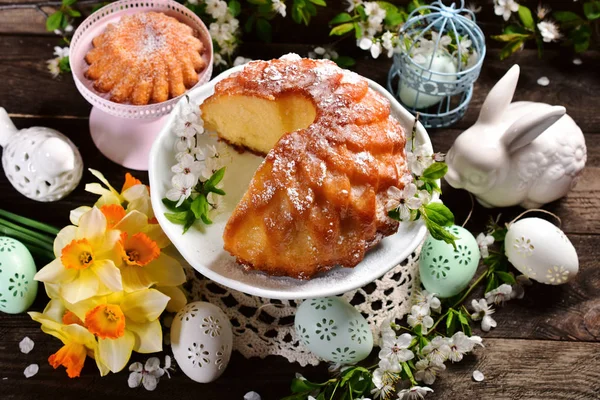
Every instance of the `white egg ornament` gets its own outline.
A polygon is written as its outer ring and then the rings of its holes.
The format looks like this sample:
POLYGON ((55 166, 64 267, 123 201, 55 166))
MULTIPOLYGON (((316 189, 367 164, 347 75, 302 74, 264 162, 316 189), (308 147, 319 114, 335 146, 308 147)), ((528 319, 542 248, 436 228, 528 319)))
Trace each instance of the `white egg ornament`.
POLYGON ((579 267, 578 258, 575 248, 563 232, 557 227, 544 219, 536 218, 525 218, 509 225, 505 240, 505 252, 511 264, 523 274, 534 280, 544 284, 557 285, 565 283, 572 279, 577 274, 579 267))
POLYGON ((7 313, 14 314, 21 313, 27 310, 35 300, 37 294, 38 282, 33 279, 36 272, 36 267, 33 259, 28 249, 20 242, 9 237, 0 237, 0 311, 7 313))
POLYGON ((480 257, 480 251, 476 240, 469 231, 459 226, 454 225, 445 229, 458 238, 455 242, 456 247, 430 236, 424 241, 419 260, 419 271, 422 284, 430 293, 435 293, 441 298, 448 298, 456 295, 466 288, 476 272, 480 257))
POLYGON ((373 347, 373 336, 366 320, 355 308, 342 298, 338 297, 323 298, 306 300, 298 307, 295 318, 295 331, 301 342, 314 354, 327 361, 344 364, 355 363, 364 359, 369 355, 373 347))
POLYGON ((194 302, 188 304, 177 314, 172 323, 170 335, 174 357, 182 371, 191 379, 197 382, 204 383, 212 382, 222 375, 228 365, 232 350, 233 337, 232 328, 229 320, 223 311, 215 305, 205 302, 194 302))

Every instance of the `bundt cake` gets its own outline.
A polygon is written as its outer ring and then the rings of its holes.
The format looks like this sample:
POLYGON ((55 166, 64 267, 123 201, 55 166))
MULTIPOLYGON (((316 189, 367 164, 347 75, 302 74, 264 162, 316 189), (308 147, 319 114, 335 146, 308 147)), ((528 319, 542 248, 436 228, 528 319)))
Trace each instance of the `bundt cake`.
POLYGON ((123 16, 118 23, 108 25, 104 33, 92 39, 94 48, 87 53, 85 59, 90 66, 85 74, 87 78, 94 81, 93 85, 97 91, 110 94, 111 101, 122 103, 129 102, 135 105, 143 105, 165 101, 182 94, 198 82, 198 73, 206 67, 206 63, 202 56, 204 47, 192 28, 174 18, 158 12, 145 12, 123 16))
POLYGON ((368 87, 368 82, 356 74, 342 69, 331 61, 303 59, 289 55, 276 60, 251 62, 240 71, 215 84, 215 93, 202 104, 201 108, 206 127, 217 132, 223 140, 267 156, 253 177, 248 189, 227 222, 223 237, 225 247, 245 268, 260 270, 272 275, 281 275, 305 279, 335 266, 354 267, 363 259, 366 251, 386 236, 397 231, 398 222, 389 218, 385 208, 388 188, 392 186, 403 188, 402 178, 408 173, 405 156, 405 135, 400 125, 390 114, 389 101, 368 87))

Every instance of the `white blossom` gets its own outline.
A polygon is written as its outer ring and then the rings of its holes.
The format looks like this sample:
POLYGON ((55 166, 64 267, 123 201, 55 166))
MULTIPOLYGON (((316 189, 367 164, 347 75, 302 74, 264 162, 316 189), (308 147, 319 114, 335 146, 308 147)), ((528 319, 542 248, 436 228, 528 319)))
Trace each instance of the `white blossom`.
POLYGON ((25 354, 28 354, 34 347, 34 341, 29 338, 27 336, 23 338, 19 344, 20 351, 25 354))
POLYGON ((54 58, 54 59, 47 60, 47 67, 53 78, 57 78, 60 73, 59 63, 59 59, 58 58, 54 58))
POLYGON ((404 389, 398 392, 398 400, 413 400, 422 399, 429 393, 434 391, 431 388, 427 387, 414 386, 409 389, 404 389))
POLYGON ((557 25, 553 22, 549 21, 542 21, 537 24, 537 26, 544 42, 551 43, 549 42, 555 41, 561 38, 562 36, 557 25))
POLYGON ((69 24, 64 28, 65 32, 69 33, 73 31, 74 29, 74 27, 70 24, 69 24))
POLYGON ((411 314, 407 317, 407 321, 410 326, 414 327, 421 324, 421 329, 423 334, 426 334, 431 327, 433 326, 434 322, 431 316, 429 315, 430 309, 421 307, 415 305, 411 309, 411 314))
POLYGON ((238 56, 234 61, 233 65, 236 66, 247 64, 247 63, 252 61, 252 59, 251 58, 247 58, 240 56, 238 56))
POLYGON ((407 221, 411 219, 411 210, 416 210, 421 206, 422 200, 415 196, 417 193, 417 186, 413 183, 407 183, 403 190, 401 190, 394 186, 388 188, 387 192, 388 200, 385 207, 389 210, 397 210, 399 213, 400 220, 407 221))
POLYGON ((25 377, 28 378, 32 377, 38 373, 39 369, 39 365, 37 364, 31 364, 25 368, 24 373, 25 377))
POLYGON ((505 283, 501 285, 495 289, 485 293, 485 298, 488 303, 493 303, 499 305, 511 299, 513 295, 512 293, 513 291, 511 285, 505 283))
POLYGON ((431 360, 426 358, 418 361, 415 365, 416 371, 414 376, 416 380, 421 381, 428 385, 434 384, 437 374, 438 375, 447 368, 443 363, 437 363, 431 360))
POLYGON ((421 307, 429 309, 439 313, 441 310, 441 301, 436 297, 436 293, 429 293, 426 289, 417 293, 415 297, 415 305, 421 307))
POLYGON ((151 391, 155 390, 160 379, 164 375, 165 371, 160 366, 160 360, 156 357, 151 357, 146 362, 144 366, 139 362, 132 363, 129 368, 130 374, 128 380, 128 384, 130 388, 135 388, 141 385, 147 390, 151 391))
POLYGON ((281 0, 272 0, 272 10, 277 13, 284 17, 286 16, 286 7, 285 3, 281 0))
POLYGON ((449 344, 450 339, 440 336, 436 336, 421 350, 421 354, 426 357, 433 362, 440 364, 446 361, 450 354, 451 350, 449 344))
POLYGON ((67 47, 63 47, 55 46, 54 49, 54 55, 58 58, 60 59, 65 57, 69 57, 70 49, 67 45, 67 47))
POLYGON ((226 2, 221 0, 205 0, 206 8, 206 12, 214 18, 218 20, 226 16, 228 10, 226 2))
POLYGON ((246 393, 243 398, 245 400, 261 400, 261 397, 258 393, 254 391, 249 391, 251 392, 246 393))
POLYGON ((487 302, 485 299, 480 299, 479 301, 475 300, 472 301, 472 307, 475 313, 471 314, 471 318, 476 321, 481 320, 481 329, 487 333, 491 328, 498 326, 496 322, 491 316, 495 311, 487 302))
POLYGON ((213 40, 220 44, 229 41, 233 39, 233 34, 234 32, 230 29, 230 25, 217 22, 214 22, 209 25, 209 32, 213 40))
POLYGON ((422 175, 427 168, 432 165, 434 161, 433 156, 429 150, 425 145, 420 145, 415 148, 413 152, 407 152, 407 163, 409 168, 412 173, 418 176, 422 175))
POLYGON ((513 12, 517 12, 519 8, 519 4, 514 0, 494 0, 495 5, 494 10, 495 14, 503 17, 505 21, 508 21, 510 17, 513 12))
POLYGON ((551 9, 550 7, 543 5, 540 2, 537 7, 536 13, 538 18, 540 21, 542 20, 550 13, 551 9))
POLYGON ((371 54, 372 57, 376 59, 381 54, 382 48, 381 42, 377 39, 372 39, 365 37, 359 41, 359 47, 363 50, 370 50, 371 54))
POLYGON ((538 85, 543 86, 548 86, 550 82, 549 78, 545 76, 541 77, 537 80, 538 85))
POLYGON ((346 10, 349 12, 353 11, 358 5, 362 5, 364 1, 360 0, 346 0, 346 1, 348 4, 348 6, 346 10))
POLYGON ((472 376, 474 380, 474 381, 479 382, 483 381, 485 377, 484 376, 482 372, 478 370, 474 370, 472 376))
POLYGON ((193 156, 189 154, 185 154, 177 161, 179 162, 170 169, 176 174, 185 174, 183 175, 191 174, 196 182, 202 171, 203 167, 202 163, 195 160, 193 156))
POLYGON ((308 57, 314 59, 323 59, 334 60, 338 58, 339 54, 334 50, 330 48, 326 47, 322 47, 318 46, 320 47, 315 47, 312 51, 308 53, 308 57))
POLYGON ((392 365, 396 363, 397 364, 413 359, 414 355, 412 351, 408 350, 413 338, 410 334, 405 333, 397 337, 389 337, 383 338, 383 341, 381 349, 379 353, 379 358, 382 360, 388 360, 392 365))
POLYGON ((431 42, 432 44, 435 48, 435 44, 438 43, 437 49, 441 47, 446 48, 452 42, 452 38, 448 35, 447 34, 440 37, 439 33, 435 31, 431 31, 431 37, 432 35, 431 42))
POLYGON ((227 63, 220 53, 214 53, 213 57, 213 61, 214 65, 218 66, 221 65, 226 65, 227 63))
POLYGON ((364 3, 365 12, 368 18, 367 21, 368 26, 372 28, 377 30, 377 32, 381 31, 382 27, 382 23, 386 16, 386 12, 376 1, 373 1, 364 3))
POLYGON ((480 253, 482 258, 486 258, 489 257, 489 253, 488 246, 491 246, 494 242, 495 240, 493 236, 482 232, 477 236, 476 240, 479 247, 480 253))
POLYGON ((482 339, 478 336, 472 336, 470 337, 466 335, 461 331, 454 334, 448 341, 450 352, 448 356, 448 359, 453 362, 458 362, 462 360, 464 354, 466 354, 472 351, 475 345, 479 345, 482 346, 482 339))
POLYGON ((179 207, 183 202, 186 199, 191 195, 193 187, 195 186, 197 181, 193 175, 187 174, 178 174, 174 175, 171 182, 173 187, 166 192, 166 198, 172 201, 177 201, 177 207, 179 207))
POLYGON ((514 299, 521 299, 524 297, 525 291, 525 286, 531 286, 532 284, 531 280, 525 275, 520 275, 515 278, 516 282, 512 287, 512 293, 511 297, 514 299))
POLYGON ((394 52, 394 45, 393 41, 395 37, 390 31, 385 31, 381 38, 381 41, 383 48, 387 50, 387 57, 392 57, 392 56, 394 52))

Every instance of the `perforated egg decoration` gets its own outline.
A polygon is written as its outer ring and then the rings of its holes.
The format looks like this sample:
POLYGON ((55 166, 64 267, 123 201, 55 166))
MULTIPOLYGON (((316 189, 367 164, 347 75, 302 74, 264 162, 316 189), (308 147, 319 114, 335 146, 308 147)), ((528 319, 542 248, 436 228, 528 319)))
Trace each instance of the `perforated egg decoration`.
POLYGON ((328 297, 326 298, 310 299, 306 300, 298 307, 295 318, 295 331, 302 344, 319 357, 327 361, 343 364, 351 364, 362 360, 369 355, 373 347, 373 336, 366 320, 357 310, 344 299, 339 297, 328 297))
POLYGON ((572 279, 577 273, 579 268, 577 253, 572 243, 560 229, 548 221, 538 218, 525 218, 509 225, 505 240, 505 253, 511 264, 523 274, 534 280, 545 284, 556 285, 565 283, 572 279))
POLYGON ((197 382, 204 383, 216 380, 225 370, 229 362, 232 350, 233 338, 231 323, 223 311, 213 304, 198 301, 187 304, 175 317, 171 326, 170 338, 174 357, 182 371, 191 379, 197 382))
POLYGON ((456 295, 466 288, 476 272, 480 257, 480 251, 476 240, 469 231, 457 225, 444 228, 458 238, 455 242, 455 247, 441 240, 437 240, 430 236, 426 240, 423 245, 419 261, 420 278, 423 285, 430 293, 435 293, 441 298, 448 298, 456 295))
POLYGON ((36 297, 38 284, 34 279, 36 268, 34 261, 28 249, 20 242, 9 237, 0 237, 0 311, 12 314, 22 313, 28 309, 34 301, 36 297))

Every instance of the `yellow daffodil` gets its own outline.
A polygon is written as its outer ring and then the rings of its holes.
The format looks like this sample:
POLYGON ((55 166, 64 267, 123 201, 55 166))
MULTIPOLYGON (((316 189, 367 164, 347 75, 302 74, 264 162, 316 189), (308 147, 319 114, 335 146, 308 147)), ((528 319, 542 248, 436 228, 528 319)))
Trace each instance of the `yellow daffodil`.
POLYGON ((65 367, 67 373, 70 378, 79 377, 87 356, 94 358, 102 376, 106 375, 110 369, 101 361, 98 353, 99 349, 98 343, 94 335, 87 330, 83 325, 83 323, 73 312, 67 311, 61 301, 57 299, 53 299, 49 303, 43 313, 33 312, 29 312, 30 317, 41 324, 42 331, 59 339, 64 344, 58 351, 50 356, 48 360, 51 366, 56 369, 61 365, 65 367))
POLYGON ((132 351, 143 353, 150 353, 162 351, 162 329, 158 319, 169 301, 169 297, 154 289, 146 289, 131 293, 119 292, 106 296, 96 297, 67 306, 82 321, 89 331, 98 338, 98 355, 104 364, 113 372, 118 372, 126 366, 132 351))
POLYGON ((107 221, 105 216, 98 208, 94 207, 82 215, 79 221, 79 226, 67 226, 60 231, 54 243, 54 253, 57 258, 42 269, 35 275, 35 279, 46 283, 57 284, 59 295, 70 303, 76 303, 94 296, 103 295, 116 291, 122 291, 121 273, 117 265, 121 263, 118 245, 120 238, 120 232, 116 230, 107 230, 107 221))
POLYGON ((171 287, 183 284, 186 280, 185 274, 181 265, 177 260, 166 254, 162 249, 169 245, 169 241, 158 225, 148 223, 148 217, 140 212, 134 210, 126 215, 120 222, 115 225, 115 229, 120 231, 121 235, 118 244, 119 251, 122 261, 120 268, 124 291, 131 292, 147 288, 153 285, 171 287))
POLYGON ((187 303, 187 298, 182 289, 178 286, 156 286, 155 289, 161 292, 170 298, 170 299, 166 307, 166 311, 174 313, 179 312, 187 303))

